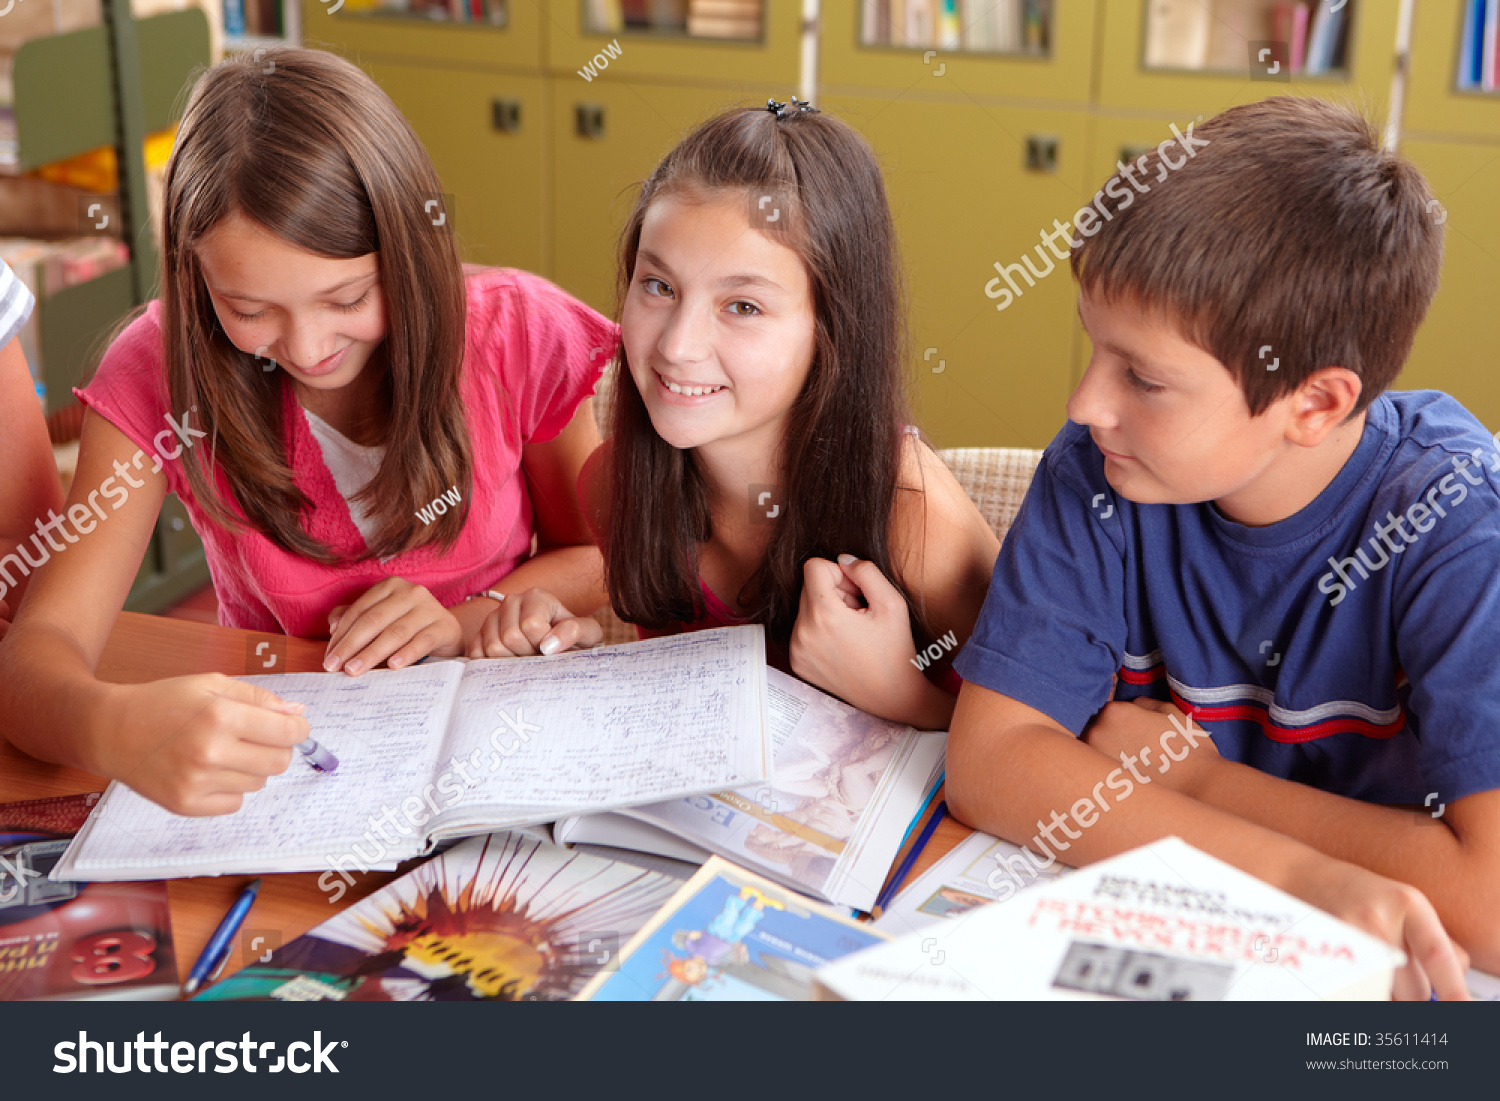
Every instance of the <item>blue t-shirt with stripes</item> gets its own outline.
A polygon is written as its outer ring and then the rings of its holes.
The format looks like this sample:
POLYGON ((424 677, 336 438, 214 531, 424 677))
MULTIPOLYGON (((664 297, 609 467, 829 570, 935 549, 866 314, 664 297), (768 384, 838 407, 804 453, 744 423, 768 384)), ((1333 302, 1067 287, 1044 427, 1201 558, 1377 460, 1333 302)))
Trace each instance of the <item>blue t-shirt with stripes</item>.
POLYGON ((4 261, 0 259, 0 347, 4 347, 19 333, 30 316, 34 303, 34 297, 24 283, 4 261))
POLYGON ((1104 461, 1086 428, 1069 422, 1049 447, 999 555, 979 623, 954 666, 964 678, 1038 709, 1077 735, 1110 697, 1111 673, 1120 675, 1114 699, 1171 698, 1209 731, 1220 754, 1268 773, 1362 801, 1423 804, 1432 792, 1444 803, 1500 786, 1500 444, 1473 416, 1446 393, 1390 392, 1372 402, 1360 443, 1341 471, 1312 503, 1281 523, 1255 528, 1233 523, 1209 503, 1190 505, 1137 504, 1116 495, 1103 476, 1104 461))

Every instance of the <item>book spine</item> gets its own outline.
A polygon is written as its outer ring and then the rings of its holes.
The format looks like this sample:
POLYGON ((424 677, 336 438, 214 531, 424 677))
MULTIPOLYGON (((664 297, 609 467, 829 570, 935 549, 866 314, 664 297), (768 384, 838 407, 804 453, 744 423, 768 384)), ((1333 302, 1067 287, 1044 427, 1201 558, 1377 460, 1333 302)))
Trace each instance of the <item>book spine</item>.
POLYGON ((229 37, 243 37, 246 32, 245 14, 241 0, 223 0, 223 22, 225 35, 229 37))

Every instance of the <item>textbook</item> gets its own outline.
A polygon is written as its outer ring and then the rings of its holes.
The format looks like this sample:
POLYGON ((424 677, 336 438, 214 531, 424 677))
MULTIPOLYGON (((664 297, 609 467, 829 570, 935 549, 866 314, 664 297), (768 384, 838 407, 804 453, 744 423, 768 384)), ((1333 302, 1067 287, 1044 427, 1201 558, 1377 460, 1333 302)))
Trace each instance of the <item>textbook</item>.
POLYGON ((876 927, 896 936, 962 916, 981 906, 1009 899, 1021 890, 1050 882, 1073 869, 1056 862, 1043 868, 1041 858, 1029 855, 1029 850, 976 830, 907 886, 891 902, 874 923, 876 927))
POLYGON ((987 905, 819 969, 816 980, 819 998, 858 1000, 1335 1000, 1388 999, 1404 954, 1359 930, 1175 838, 1167 838, 1028 889, 1006 902, 987 905))
POLYGON ((553 838, 564 843, 584 842, 639 850, 702 864, 712 852, 821 900, 868 911, 873 905, 911 824, 943 776, 945 733, 923 732, 871 716, 776 669, 767 669, 768 724, 773 745, 775 781, 625 809, 611 814, 566 817, 555 824, 553 838))
POLYGON ((598 973, 578 995, 578 1000, 647 1001, 809 1000, 812 974, 820 965, 884 941, 885 935, 714 856, 640 929, 620 951, 617 964, 598 973))
POLYGON ((679 887, 678 880, 643 869, 568 851, 530 836, 511 832, 467 839, 316 927, 199 994, 194 1000, 321 1001, 553 1001, 570 999, 601 968, 610 965, 621 943, 639 929, 679 887))
POLYGON ((93 793, 0 804, 0 1001, 29 999, 50 1000, 168 1000, 180 996, 166 883, 162 882, 59 884, 47 876, 74 834, 82 827, 100 797, 93 793))
POLYGON ((547 657, 434 662, 364 674, 290 674, 242 678, 305 705, 313 738, 339 762, 334 771, 321 771, 300 757, 231 815, 186 818, 167 811, 118 782, 113 784, 52 875, 55 880, 109 880, 243 873, 395 868, 401 861, 432 852, 439 841, 552 820, 565 815, 687 796, 770 781, 773 756, 768 732, 763 628, 757 625, 711 630, 547 657))

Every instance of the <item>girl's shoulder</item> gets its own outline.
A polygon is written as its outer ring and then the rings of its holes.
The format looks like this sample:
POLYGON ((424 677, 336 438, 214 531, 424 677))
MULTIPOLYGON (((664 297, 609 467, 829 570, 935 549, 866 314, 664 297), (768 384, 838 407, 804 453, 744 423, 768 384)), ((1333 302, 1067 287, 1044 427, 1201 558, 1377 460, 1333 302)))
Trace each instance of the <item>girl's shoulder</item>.
POLYGON ((940 546, 946 540, 987 550, 992 541, 998 551, 998 541, 971 498, 941 458, 917 432, 903 433, 897 497, 892 519, 898 546, 908 548, 928 541, 940 546))
POLYGON ((155 414, 168 403, 161 324, 161 308, 159 300, 153 300, 122 328, 106 349, 95 372, 84 387, 74 389, 74 393, 89 404, 139 413, 155 414))

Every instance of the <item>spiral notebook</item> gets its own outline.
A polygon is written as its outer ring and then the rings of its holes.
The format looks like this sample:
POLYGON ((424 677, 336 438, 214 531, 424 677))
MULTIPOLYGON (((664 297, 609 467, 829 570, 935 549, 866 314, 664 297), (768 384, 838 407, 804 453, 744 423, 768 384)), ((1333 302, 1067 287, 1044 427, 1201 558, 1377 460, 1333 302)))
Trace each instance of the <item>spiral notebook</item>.
POLYGON ((743 625, 549 657, 437 662, 353 678, 341 673, 245 677, 305 706, 315 740, 339 759, 337 770, 321 773, 299 759, 230 815, 190 818, 171 813, 116 781, 52 873, 53 880, 126 880, 206 875, 394 867, 403 860, 433 851, 438 841, 553 820, 558 817, 716 791, 771 779, 772 749, 768 727, 763 627, 743 625))

